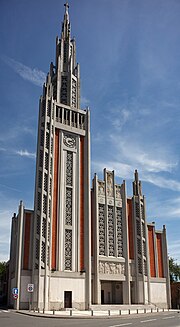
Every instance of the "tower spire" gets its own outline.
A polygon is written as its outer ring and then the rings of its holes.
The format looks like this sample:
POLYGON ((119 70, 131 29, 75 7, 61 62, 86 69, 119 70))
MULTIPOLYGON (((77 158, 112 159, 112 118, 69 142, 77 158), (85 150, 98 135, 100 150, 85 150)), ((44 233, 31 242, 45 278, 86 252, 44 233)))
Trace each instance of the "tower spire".
POLYGON ((64 5, 65 7, 65 14, 68 14, 69 5, 67 1, 66 2, 64 5))
POLYGON ((62 32, 64 37, 66 38, 70 37, 70 26, 69 13, 68 8, 69 10, 69 5, 67 1, 66 2, 64 5, 65 9, 64 18, 64 20, 62 24, 62 32))
POLYGON ((133 193, 135 196, 139 196, 138 195, 142 196, 142 192, 141 181, 139 181, 138 172, 136 169, 134 175, 133 189, 133 193))

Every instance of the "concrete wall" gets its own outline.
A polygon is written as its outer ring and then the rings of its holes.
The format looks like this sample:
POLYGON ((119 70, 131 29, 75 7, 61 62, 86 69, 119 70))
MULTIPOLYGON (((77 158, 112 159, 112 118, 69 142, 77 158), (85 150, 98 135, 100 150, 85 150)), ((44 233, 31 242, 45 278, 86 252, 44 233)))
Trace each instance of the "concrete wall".
POLYGON ((55 309, 60 310, 58 309, 64 308, 64 292, 67 291, 72 291, 72 307, 75 308, 80 309, 84 309, 85 307, 85 280, 76 278, 76 279, 69 278, 65 278, 51 277, 50 280, 50 300, 49 298, 50 305, 50 309, 55 309))
POLYGON ((162 282, 150 282, 151 300, 152 303, 157 305, 158 307, 165 308, 167 307, 167 302, 166 285, 166 281, 162 282))
POLYGON ((145 304, 149 304, 148 301, 148 283, 146 282, 144 282, 144 286, 145 300, 145 304))
POLYGON ((20 301, 23 302, 28 302, 29 300, 29 294, 27 290, 27 287, 30 282, 31 284, 30 276, 21 276, 21 294, 20 301))

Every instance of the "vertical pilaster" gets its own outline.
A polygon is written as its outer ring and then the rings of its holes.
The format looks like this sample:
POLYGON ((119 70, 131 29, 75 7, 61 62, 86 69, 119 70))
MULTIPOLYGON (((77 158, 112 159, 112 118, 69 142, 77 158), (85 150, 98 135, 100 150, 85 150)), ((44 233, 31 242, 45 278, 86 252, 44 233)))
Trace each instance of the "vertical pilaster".
POLYGON ((85 240, 86 240, 84 244, 85 249, 84 254, 85 252, 85 261, 86 279, 85 284, 86 293, 85 306, 88 310, 91 304, 91 209, 90 202, 91 204, 90 191, 90 112, 91 111, 87 110, 86 115, 86 125, 85 146, 85 158, 84 162, 85 172, 84 176, 85 182, 85 188, 84 209, 85 217, 84 215, 85 223, 84 228, 85 240))
POLYGON ((128 222, 127 205, 126 188, 126 184, 124 180, 121 189, 122 187, 122 193, 123 211, 123 226, 124 224, 123 233, 123 242, 124 256, 126 260, 125 261, 125 270, 126 280, 124 283, 125 286, 123 290, 123 303, 126 304, 131 304, 130 287, 130 273, 129 254, 129 248, 128 229, 128 222))
POLYGON ((153 228, 153 234, 154 248, 154 252, 155 266, 156 277, 158 277, 158 263, 157 248, 157 243, 156 239, 155 226, 153 228))
POLYGON ((145 197, 143 197, 144 207, 144 215, 145 231, 146 248, 146 257, 147 273, 147 278, 148 294, 148 299, 145 299, 145 302, 148 301, 148 304, 151 304, 151 299, 150 282, 150 271, 149 254, 150 252, 149 251, 148 234, 148 232, 146 220, 146 201, 145 197))
POLYGON ((15 275, 16 287, 18 288, 18 292, 19 292, 17 300, 15 302, 15 309, 18 310, 20 309, 21 290, 21 278, 22 260, 22 249, 23 231, 23 226, 24 210, 23 203, 21 200, 20 202, 18 216, 18 236, 17 243, 16 262, 16 266, 15 275))
POLYGON ((167 247, 166 229, 166 227, 167 226, 163 225, 162 241, 163 257, 163 265, 166 281, 166 287, 167 301, 167 305, 170 310, 171 307, 171 291, 170 284, 169 267, 169 261, 167 247))

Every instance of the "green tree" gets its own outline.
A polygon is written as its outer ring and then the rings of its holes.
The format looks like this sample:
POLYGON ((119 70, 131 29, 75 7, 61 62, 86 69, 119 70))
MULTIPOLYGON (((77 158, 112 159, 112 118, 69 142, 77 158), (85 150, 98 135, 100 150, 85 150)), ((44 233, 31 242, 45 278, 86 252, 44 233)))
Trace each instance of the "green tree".
POLYGON ((3 276, 6 270, 6 262, 0 262, 0 278, 3 276))
POLYGON ((174 258, 170 257, 169 260, 169 266, 170 280, 171 282, 178 281, 180 280, 180 265, 176 263, 174 258))

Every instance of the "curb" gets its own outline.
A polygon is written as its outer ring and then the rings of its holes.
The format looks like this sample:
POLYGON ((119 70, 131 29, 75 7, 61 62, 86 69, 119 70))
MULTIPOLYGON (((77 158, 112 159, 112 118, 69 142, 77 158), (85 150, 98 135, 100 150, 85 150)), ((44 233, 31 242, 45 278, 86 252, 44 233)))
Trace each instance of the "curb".
MULTIPOLYGON (((154 315, 157 313, 164 313, 163 311, 161 312, 156 312, 140 313, 136 313, 128 314, 128 313, 120 315, 105 315, 107 314, 101 315, 91 315, 85 316, 81 315, 77 316, 69 315, 57 315, 42 313, 30 312, 26 311, 26 312, 19 310, 16 311, 16 313, 33 317, 40 318, 67 319, 109 319, 114 318, 112 319, 122 318, 120 319, 139 317, 139 315, 154 315)), ((174 310, 175 312, 179 313, 179 309, 178 311, 174 310)))

